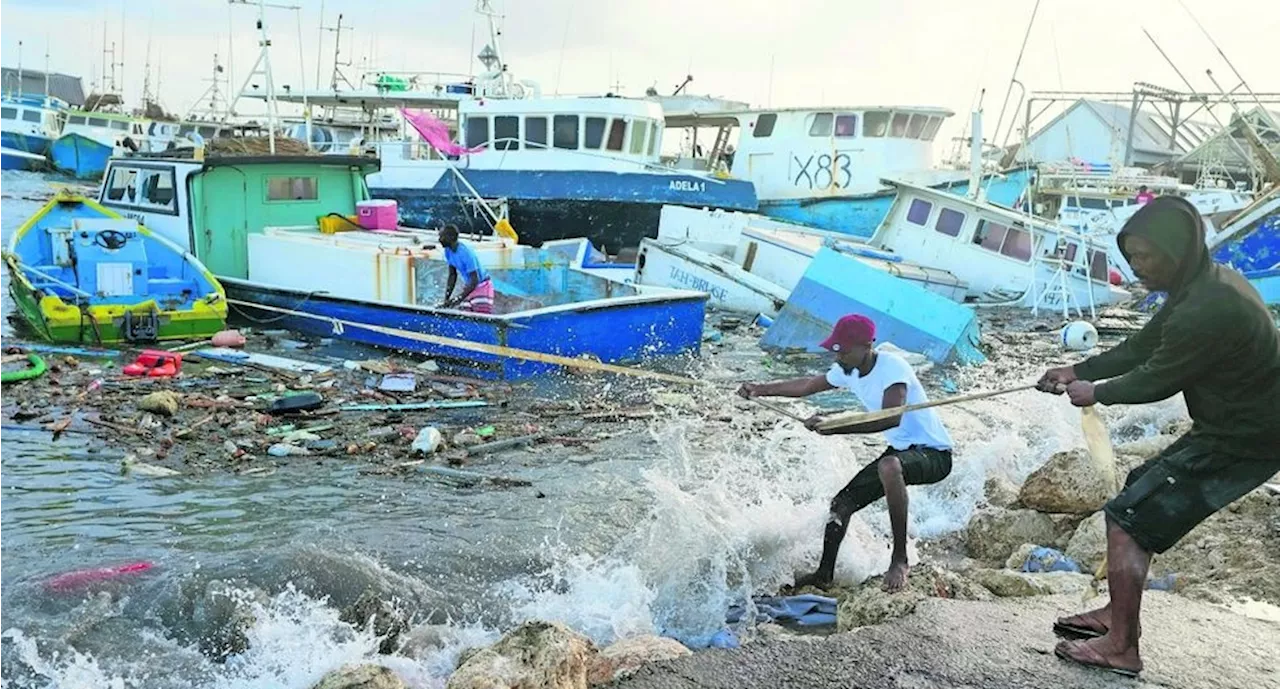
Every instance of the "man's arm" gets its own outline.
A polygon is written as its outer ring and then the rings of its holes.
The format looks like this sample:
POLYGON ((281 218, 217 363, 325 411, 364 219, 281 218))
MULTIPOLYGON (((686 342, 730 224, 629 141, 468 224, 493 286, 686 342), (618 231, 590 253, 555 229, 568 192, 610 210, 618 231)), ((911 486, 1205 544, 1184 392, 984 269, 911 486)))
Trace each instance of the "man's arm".
MULTIPOLYGON (((828 430, 816 430, 817 416, 810 420, 813 424, 813 430, 823 435, 850 434, 868 434, 882 432, 898 426, 901 422, 902 414, 900 413, 894 416, 864 423, 851 425, 828 430)), ((907 387, 905 383, 894 383, 884 390, 881 409, 888 409, 905 406, 907 395, 907 387)))
POLYGON ((451 264, 449 268, 447 284, 443 304, 447 306, 450 305, 452 295, 456 285, 457 279, 457 271, 451 264))
POLYGON ((1093 381, 1104 380, 1128 373, 1153 356, 1154 352, 1161 346, 1162 334, 1167 317, 1163 309, 1158 313, 1139 331, 1111 349, 1076 364, 1072 368, 1075 376, 1080 380, 1093 381))
POLYGON ((1097 402, 1105 404, 1142 404, 1163 400, 1183 390, 1196 379, 1218 364, 1225 351, 1231 351, 1230 344, 1239 324, 1231 321, 1233 315, 1211 310, 1200 317, 1171 319, 1166 324, 1158 347, 1147 360, 1123 375, 1099 384, 1094 388, 1094 397, 1097 402))
POLYGON ((762 396, 773 396, 798 398, 834 389, 824 374, 817 376, 764 383, 746 383, 739 388, 738 393, 741 397, 748 398, 762 396))

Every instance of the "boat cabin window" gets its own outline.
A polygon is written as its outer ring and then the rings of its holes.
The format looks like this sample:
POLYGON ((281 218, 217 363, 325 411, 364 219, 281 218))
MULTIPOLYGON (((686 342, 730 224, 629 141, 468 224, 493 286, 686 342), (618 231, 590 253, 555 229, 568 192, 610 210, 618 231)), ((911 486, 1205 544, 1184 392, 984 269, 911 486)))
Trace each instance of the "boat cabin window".
POLYGON ((16 119, 17 113, 16 108, 10 107, 0 108, 0 118, 5 119, 11 120, 16 119))
POLYGON ((657 149, 660 136, 660 130, 657 122, 651 122, 648 147, 647 152, 647 156, 654 156, 657 149))
POLYGON ((579 119, 577 115, 556 115, 553 120, 554 132, 554 139, 553 144, 555 148, 577 150, 579 143, 579 119))
POLYGON ((601 117, 585 117, 583 148, 596 150, 600 149, 603 142, 606 123, 606 119, 601 117))
POLYGON ((1100 281, 1105 282, 1109 282, 1109 267, 1107 253, 1104 251, 1090 251, 1088 255, 1089 257, 1089 272, 1091 278, 1100 281))
POLYGON ((935 137, 939 128, 943 121, 943 117, 931 116, 924 128, 920 138, 927 141, 932 141, 935 137))
POLYGON ((525 148, 539 150, 547 148, 547 119, 545 116, 537 117, 530 116, 525 119, 525 148))
MULTIPOLYGON (((314 200, 318 198, 317 189, 317 177, 268 177, 267 201, 281 201, 314 200)), ((483 118, 486 122, 487 130, 487 118, 483 118)), ((469 126, 472 119, 468 119, 469 126)))
POLYGON ((73 115, 68 118, 68 124, 79 124, 81 125, 86 123, 86 117, 82 115, 73 115))
POLYGON ((172 170, 141 170, 140 175, 141 182, 137 201, 137 205, 176 211, 176 196, 172 170))
POLYGON ((753 128, 753 138, 765 138, 770 136, 776 124, 777 118, 777 114, 773 113, 766 113, 758 116, 753 128))
POLYGON ((133 204, 136 194, 136 186, 137 170, 119 167, 113 167, 108 181, 106 185, 106 200, 127 204, 133 204))
POLYGON ((214 127, 198 127, 196 130, 199 135, 207 139, 215 137, 218 133, 218 129, 214 127))
POLYGON ((908 113, 894 113, 891 126, 891 136, 898 138, 904 138, 906 133, 909 117, 908 113))
POLYGON ((496 116, 493 123, 494 129, 494 148, 498 150, 516 150, 520 149, 519 140, 519 116, 496 116))
POLYGON ((832 113, 815 113, 812 117, 809 135, 817 137, 831 137, 834 114, 832 113))
POLYGON ((856 136, 857 116, 852 114, 840 114, 835 119, 834 135, 838 138, 851 138, 856 136))
POLYGON ((465 140, 464 145, 468 148, 473 148, 487 144, 490 140, 489 133, 489 118, 480 116, 471 116, 466 119, 465 130, 465 140))
POLYGON ((912 200, 907 215, 907 221, 920 226, 925 226, 932 209, 932 203, 918 198, 912 200))
POLYGON ((633 155, 639 155, 644 153, 645 138, 648 128, 643 120, 637 120, 632 123, 629 153, 633 155))
POLYGON ((129 131, 129 123, 126 121, 116 120, 112 120, 109 124, 110 127, 117 130, 125 131, 129 131))
POLYGON ((966 217, 964 213, 948 208, 943 207, 940 211, 938 218, 935 224, 935 230, 940 233, 953 237, 957 237, 964 223, 966 217))
POLYGON ((108 120, 101 118, 96 118, 90 117, 87 121, 89 126, 104 128, 108 127, 108 120))
POLYGON ((909 121, 907 129, 907 137, 914 139, 920 139, 925 126, 929 118, 925 115, 919 114, 913 114, 909 121))
POLYGON ((22 120, 28 122, 33 122, 37 123, 41 121, 41 112, 37 110, 23 110, 22 115, 22 120))
MULTIPOLYGON (((1065 206, 1069 208, 1083 208, 1093 210, 1106 210, 1112 207, 1107 199, 1087 197, 1073 197, 1069 196, 1066 201, 1065 206)), ((1123 201, 1119 205, 1124 206, 1123 201)))
POLYGON ((1011 227, 984 219, 979 222, 972 242, 987 250, 1022 261, 1029 261, 1032 253, 1032 236, 1026 229, 1015 226, 1011 227))
POLYGON ((626 120, 619 118, 614 118, 610 125, 606 149, 613 151, 623 151, 626 140, 626 120))
POLYGON ((863 135, 867 137, 884 137, 888 134, 889 113, 885 111, 872 111, 864 113, 864 120, 863 135))

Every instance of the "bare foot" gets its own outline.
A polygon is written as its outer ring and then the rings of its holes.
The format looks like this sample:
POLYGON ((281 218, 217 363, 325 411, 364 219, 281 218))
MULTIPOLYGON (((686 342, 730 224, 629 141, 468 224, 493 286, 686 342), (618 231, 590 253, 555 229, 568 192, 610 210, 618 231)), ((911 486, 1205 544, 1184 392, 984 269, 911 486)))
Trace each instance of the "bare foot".
POLYGON ((1113 640, 1109 634, 1098 638, 1081 641, 1062 641, 1055 648, 1055 654, 1062 659, 1128 676, 1135 676, 1143 670, 1143 664, 1136 646, 1113 640))
POLYGON ((884 581, 882 585, 882 590, 890 593, 894 593, 903 589, 906 584, 909 572, 909 567, 906 561, 894 561, 890 566, 884 577, 884 581))

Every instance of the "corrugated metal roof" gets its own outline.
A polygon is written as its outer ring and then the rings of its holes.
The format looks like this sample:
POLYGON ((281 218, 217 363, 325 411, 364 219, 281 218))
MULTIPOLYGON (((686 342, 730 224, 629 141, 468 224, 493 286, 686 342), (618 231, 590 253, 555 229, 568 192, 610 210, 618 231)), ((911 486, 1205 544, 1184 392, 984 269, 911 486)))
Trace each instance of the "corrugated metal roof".
MULTIPOLYGON (((0 71, 0 85, 4 92, 17 91, 29 95, 43 95, 45 91, 45 73, 41 71, 23 69, 20 85, 17 68, 2 67, 0 71)), ((81 77, 56 73, 49 73, 49 95, 67 102, 75 108, 84 105, 85 97, 81 77)))
POLYGON ((1132 108, 1119 104, 1084 99, 1085 104, 1118 133, 1122 140, 1128 140, 1130 121, 1134 123, 1133 140, 1133 149, 1154 153, 1182 154, 1201 144, 1217 130, 1216 126, 1190 120, 1180 122, 1172 151, 1170 145, 1172 123, 1163 117, 1140 108, 1135 117, 1132 108))

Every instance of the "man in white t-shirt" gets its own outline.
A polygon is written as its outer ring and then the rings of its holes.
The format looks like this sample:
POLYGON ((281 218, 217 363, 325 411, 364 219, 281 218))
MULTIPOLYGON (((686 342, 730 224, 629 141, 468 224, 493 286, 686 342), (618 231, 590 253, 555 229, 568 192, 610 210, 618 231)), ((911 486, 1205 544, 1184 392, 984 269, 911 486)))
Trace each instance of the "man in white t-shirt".
MULTIPOLYGON (((882 588, 893 593, 904 588, 909 570, 906 551, 908 500, 906 486, 937 483, 949 476, 952 466, 952 440, 934 409, 925 409, 871 422, 829 430, 817 430, 819 416, 813 416, 805 425, 820 434, 883 433, 889 444, 880 457, 863 468, 832 500, 825 531, 823 552, 817 572, 796 579, 796 586, 831 584, 838 552, 853 514, 882 497, 886 497, 893 536, 891 563, 882 588)), ((911 366, 898 354, 874 349, 875 324, 865 316, 853 314, 842 317, 822 346, 835 354, 835 363, 825 375, 765 383, 745 383, 738 391, 742 397, 770 396, 803 397, 842 387, 855 394, 868 412, 926 402, 927 397, 911 366)))

